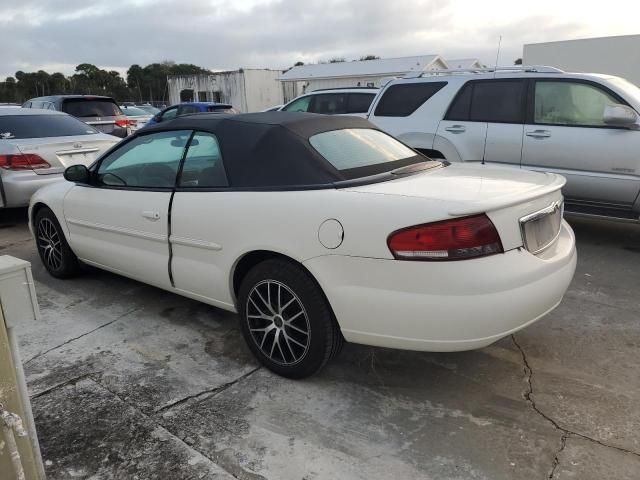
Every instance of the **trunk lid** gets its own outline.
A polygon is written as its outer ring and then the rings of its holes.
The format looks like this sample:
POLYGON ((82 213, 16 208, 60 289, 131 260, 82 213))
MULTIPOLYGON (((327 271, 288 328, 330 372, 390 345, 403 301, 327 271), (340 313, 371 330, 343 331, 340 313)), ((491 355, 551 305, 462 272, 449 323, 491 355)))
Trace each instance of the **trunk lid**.
POLYGON ((119 141, 114 137, 110 138, 105 135, 99 134, 79 137, 53 137, 13 140, 12 142, 22 154, 36 154, 48 162, 51 166, 50 168, 33 170, 39 175, 61 173, 68 167, 75 164, 82 164, 89 166, 103 152, 119 141))
MULTIPOLYGON (((506 167, 487 166, 478 164, 453 164, 446 167, 430 169, 418 174, 401 177, 395 180, 348 188, 346 190, 363 193, 421 198, 438 203, 438 208, 442 210, 442 219, 467 216, 486 213, 492 221, 499 232, 505 251, 523 246, 523 223, 535 213, 548 209, 552 213, 551 207, 561 208, 562 200, 561 189, 566 181, 562 176, 550 173, 535 172, 506 167)), ((416 224, 423 223, 424 213, 416 210, 416 224)))

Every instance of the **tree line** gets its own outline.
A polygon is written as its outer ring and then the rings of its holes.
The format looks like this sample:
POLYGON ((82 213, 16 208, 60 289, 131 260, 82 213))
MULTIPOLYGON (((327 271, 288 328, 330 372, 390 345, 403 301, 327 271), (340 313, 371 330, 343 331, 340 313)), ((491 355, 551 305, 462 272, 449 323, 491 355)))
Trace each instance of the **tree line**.
POLYGON ((113 97, 120 102, 131 101, 136 102, 159 101, 168 100, 167 83, 167 76, 206 73, 211 71, 192 64, 177 64, 172 61, 165 61, 160 63, 153 63, 143 67, 137 64, 131 65, 127 71, 126 78, 122 77, 119 72, 112 70, 107 71, 89 63, 82 63, 77 66, 73 75, 66 76, 59 72, 51 73, 41 70, 34 72, 19 71, 0 82, 0 103, 22 103, 31 98, 42 96, 62 94, 104 95, 113 97))

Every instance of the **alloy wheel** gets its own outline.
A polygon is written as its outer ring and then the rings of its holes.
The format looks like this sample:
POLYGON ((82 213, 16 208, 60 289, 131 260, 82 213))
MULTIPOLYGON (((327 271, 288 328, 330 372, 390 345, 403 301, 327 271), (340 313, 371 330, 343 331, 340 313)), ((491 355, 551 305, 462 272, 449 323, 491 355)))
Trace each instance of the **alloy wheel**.
POLYGON ((310 330, 309 319, 302 303, 298 297, 286 284, 273 280, 263 280, 252 288, 247 298, 246 314, 249 330, 254 341, 264 355, 274 362, 283 365, 292 365, 301 361, 308 352, 310 341, 310 330))
POLYGON ((37 233, 38 245, 42 253, 42 256, 48 267, 53 270, 58 270, 62 264, 62 250, 61 239, 56 227, 50 219, 45 217, 41 219, 38 224, 37 233))

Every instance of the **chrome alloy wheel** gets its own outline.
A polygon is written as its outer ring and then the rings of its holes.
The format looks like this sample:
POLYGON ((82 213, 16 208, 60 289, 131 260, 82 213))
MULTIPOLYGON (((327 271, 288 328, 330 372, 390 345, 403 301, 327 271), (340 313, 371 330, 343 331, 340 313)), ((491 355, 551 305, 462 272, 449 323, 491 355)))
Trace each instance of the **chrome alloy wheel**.
POLYGON ((46 262, 48 267, 53 270, 58 270, 62 264, 62 248, 60 236, 54 223, 48 218, 44 217, 39 221, 37 229, 37 239, 38 245, 42 253, 43 260, 46 262))
POLYGON ((283 283, 273 280, 263 280, 252 288, 247 297, 246 314, 249 330, 255 343, 270 360, 282 365, 292 365, 301 361, 307 353, 310 343, 310 328, 308 316, 302 303, 296 294, 283 283))

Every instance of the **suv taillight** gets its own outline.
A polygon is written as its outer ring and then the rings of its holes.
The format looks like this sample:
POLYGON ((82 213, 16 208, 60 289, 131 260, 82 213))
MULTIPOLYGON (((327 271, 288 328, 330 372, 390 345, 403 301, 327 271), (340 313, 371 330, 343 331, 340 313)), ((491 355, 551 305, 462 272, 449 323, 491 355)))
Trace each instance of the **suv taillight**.
POLYGON ((52 167, 48 162, 41 157, 35 154, 8 154, 4 155, 0 155, 0 168, 11 170, 27 170, 48 168, 52 167))
POLYGON ((115 124, 120 127, 125 128, 129 127, 131 122, 127 118, 123 118, 121 119, 117 119, 115 120, 115 124))
POLYGON ((499 235, 494 225, 486 214, 453 219, 415 226, 396 231, 390 235, 387 242, 389 248, 396 259, 411 260, 455 260, 473 258, 504 252, 499 235))

